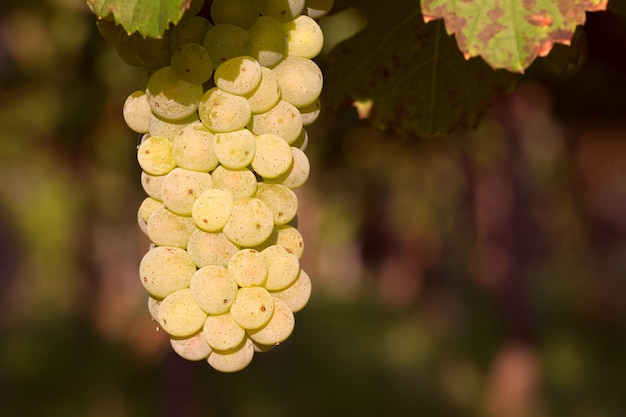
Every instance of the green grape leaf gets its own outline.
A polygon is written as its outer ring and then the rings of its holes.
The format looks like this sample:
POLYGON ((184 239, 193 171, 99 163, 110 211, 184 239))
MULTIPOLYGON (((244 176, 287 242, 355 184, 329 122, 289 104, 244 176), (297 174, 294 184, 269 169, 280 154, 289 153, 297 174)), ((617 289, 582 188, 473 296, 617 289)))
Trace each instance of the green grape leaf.
POLYGON ((424 23, 417 0, 394 0, 394 7, 379 7, 380 2, 365 2, 359 3, 369 17, 368 25, 354 36, 334 47, 330 52, 325 70, 325 99, 331 107, 337 108, 342 105, 354 103, 363 118, 368 117, 372 125, 378 129, 392 131, 402 136, 430 137, 450 133, 459 128, 474 126, 495 95, 504 92, 509 92, 515 87, 516 75, 504 70, 494 70, 478 57, 467 61, 459 50, 453 37, 446 34, 443 23, 439 20, 428 24, 424 23), (395 22, 390 28, 390 22, 395 22))
POLYGON ((145 37, 160 38, 170 23, 177 23, 182 17, 184 13, 189 7, 192 0, 87 0, 88 5, 95 15, 102 18, 113 15, 115 22, 119 24, 130 34, 136 31, 145 37))
POLYGON ((577 26, 585 23, 585 12, 606 10, 608 0, 510 0, 506 1, 496 0, 464 1, 442 0, 422 0, 422 11, 425 21, 443 18, 448 34, 455 34, 458 46, 467 58, 481 55, 485 61, 494 68, 504 68, 510 71, 522 73, 539 56, 546 56, 556 42, 569 45, 577 26))

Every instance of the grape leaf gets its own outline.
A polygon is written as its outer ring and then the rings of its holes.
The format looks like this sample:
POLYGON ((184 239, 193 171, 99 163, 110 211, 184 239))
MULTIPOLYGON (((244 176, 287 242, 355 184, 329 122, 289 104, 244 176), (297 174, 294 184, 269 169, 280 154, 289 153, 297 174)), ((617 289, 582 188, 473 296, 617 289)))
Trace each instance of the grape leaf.
POLYGON ((447 134, 461 127, 474 126, 496 93, 511 91, 515 83, 515 75, 504 70, 494 70, 478 58, 465 60, 452 37, 446 34, 444 26, 440 20, 427 24, 423 21, 418 0, 394 0, 394 7, 380 7, 380 2, 359 2, 369 18, 368 25, 353 37, 341 43, 331 50, 325 70, 325 99, 332 108, 354 102, 362 117, 368 117, 372 125, 381 130, 390 130, 402 136, 430 137, 439 134, 447 134))
POLYGON ((86 0, 93 13, 102 18, 112 14, 115 21, 123 27, 129 34, 137 31, 145 37, 160 38, 170 23, 177 23, 191 4, 191 0, 86 0))
POLYGON ((495 68, 504 68, 508 70, 521 73, 539 56, 547 55, 555 43, 569 44, 577 25, 584 24, 586 11, 595 11, 606 10, 607 0, 506 0, 457 1, 447 0, 422 0, 422 13, 426 21, 443 18, 448 34, 455 34, 459 47, 466 57, 482 56, 488 64, 495 68))

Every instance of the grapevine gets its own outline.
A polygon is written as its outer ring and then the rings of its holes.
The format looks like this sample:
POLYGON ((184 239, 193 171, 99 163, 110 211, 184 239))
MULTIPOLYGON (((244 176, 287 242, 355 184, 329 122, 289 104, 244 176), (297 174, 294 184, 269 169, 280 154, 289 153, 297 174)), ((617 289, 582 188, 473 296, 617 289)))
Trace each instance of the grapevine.
POLYGON ((136 33, 128 33, 110 17, 97 20, 103 38, 114 44, 120 58, 140 71, 139 88, 129 95, 122 108, 127 127, 143 136, 136 152, 146 197, 138 209, 138 225, 153 243, 139 264, 139 277, 148 294, 148 313, 169 336, 173 351, 189 361, 205 360, 214 368, 225 373, 245 369, 257 352, 266 352, 286 340, 295 328, 294 314, 305 307, 311 294, 311 277, 299 266, 305 243, 297 227, 298 198, 293 190, 305 185, 311 167, 304 151, 308 141, 307 126, 315 121, 319 113, 323 75, 313 58, 322 50, 323 34, 316 20, 328 12, 333 1, 293 0, 193 0, 179 23, 170 26, 160 39, 145 38, 136 33))

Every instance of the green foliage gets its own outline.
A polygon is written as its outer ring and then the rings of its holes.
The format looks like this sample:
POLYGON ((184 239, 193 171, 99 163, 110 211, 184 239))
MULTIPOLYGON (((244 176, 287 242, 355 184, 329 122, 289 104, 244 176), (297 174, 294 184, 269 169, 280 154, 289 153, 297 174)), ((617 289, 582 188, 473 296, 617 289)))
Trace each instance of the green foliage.
POLYGON ((401 135, 415 135, 423 137, 449 133, 463 126, 475 125, 483 111, 495 94, 512 90, 515 80, 513 75, 505 71, 494 71, 479 59, 465 60, 450 36, 446 35, 441 22, 424 23, 416 0, 398 0, 394 7, 381 8, 379 3, 364 3, 360 5, 370 18, 367 26, 360 32, 331 51, 325 74, 327 100, 335 107, 345 103, 372 100, 372 109, 368 116, 375 127, 381 130, 391 130, 401 135))
POLYGON ((116 23, 120 24, 129 33, 138 32, 143 36, 155 38, 160 38, 170 23, 176 23, 180 20, 184 13, 190 6, 191 0, 86 0, 89 6, 98 18, 104 18, 112 15, 116 23))
POLYGON ((581 0, 566 2, 556 2, 548 0, 538 1, 513 1, 501 6, 499 1, 493 0, 474 2, 458 2, 446 0, 423 0, 422 11, 426 21, 443 18, 448 32, 456 35, 458 46, 466 57, 481 56, 494 68, 503 68, 515 72, 523 72, 539 56, 547 55, 555 43, 570 44, 576 26, 585 23, 585 12, 604 10, 607 4, 607 0, 581 0))

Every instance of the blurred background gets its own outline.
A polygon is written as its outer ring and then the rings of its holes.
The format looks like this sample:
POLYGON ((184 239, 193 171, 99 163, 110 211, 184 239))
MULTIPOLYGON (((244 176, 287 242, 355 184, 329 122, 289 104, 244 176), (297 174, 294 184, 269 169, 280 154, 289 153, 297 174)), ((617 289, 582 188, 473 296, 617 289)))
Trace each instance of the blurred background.
POLYGON ((257 355, 248 369, 236 374, 220 374, 205 363, 190 363, 176 356, 147 313, 147 295, 137 277, 138 263, 150 244, 136 224, 136 211, 144 197, 135 156, 137 136, 124 125, 121 109, 126 96, 137 88, 137 73, 121 61, 96 30, 95 19, 82 0, 3 0, 0 6, 0 399, 3 415, 50 417, 151 416, 282 417, 425 415, 441 417, 624 417, 626 408, 626 127, 623 123, 626 96, 623 28, 607 25, 607 15, 592 19, 605 39, 589 38, 586 64, 558 80, 528 76, 514 95, 499 98, 477 128, 429 140, 405 140, 372 131, 352 108, 325 112, 309 130, 312 176, 298 193, 300 229, 306 244, 302 265, 313 279, 314 291, 309 305, 296 315, 296 329, 289 339, 271 352, 257 355))

